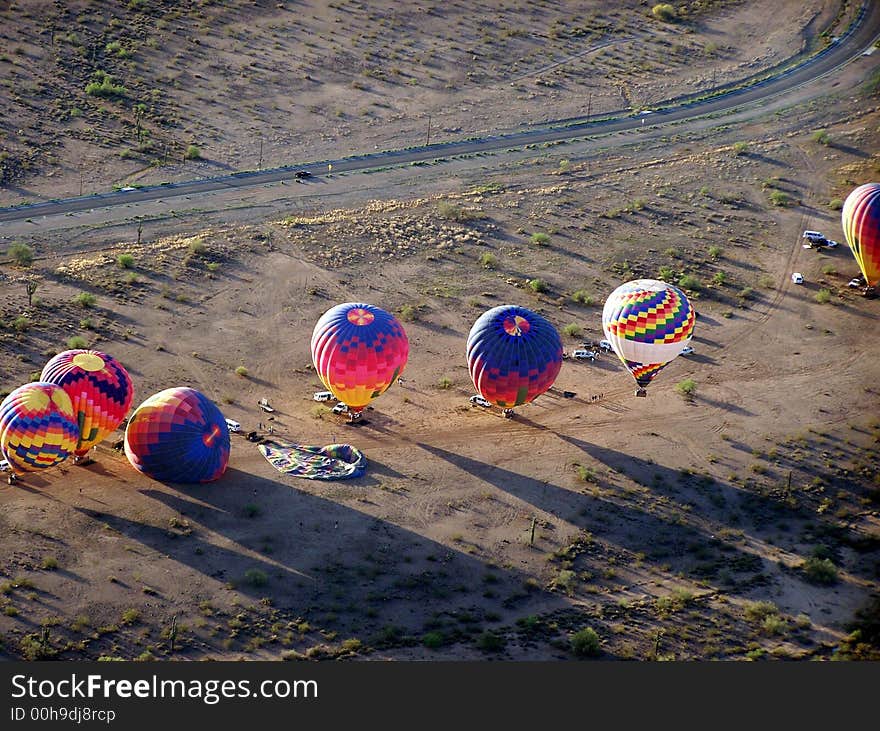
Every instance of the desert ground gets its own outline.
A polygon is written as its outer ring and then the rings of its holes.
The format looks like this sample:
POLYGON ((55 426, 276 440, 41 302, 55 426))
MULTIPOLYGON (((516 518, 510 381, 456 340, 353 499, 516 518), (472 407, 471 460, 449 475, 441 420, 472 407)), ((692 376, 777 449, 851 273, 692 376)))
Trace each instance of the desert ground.
MULTIPOLYGON (((0 386, 4 394, 38 376, 46 359, 74 344, 106 351, 126 365, 135 383, 135 404, 171 385, 198 388, 245 428, 307 444, 351 443, 367 454, 368 474, 355 480, 322 483, 280 475, 242 434, 233 434, 229 470, 208 485, 162 484, 137 473, 108 438, 87 467, 65 463, 0 488, 0 658, 13 659, 687 660, 877 659, 880 568, 877 315, 880 304, 846 285, 859 272, 840 228, 840 203, 854 186, 880 177, 877 56, 865 56, 811 86, 744 111, 628 133, 373 170, 0 224, 0 249, 23 243, 34 253, 31 264, 0 256, 0 386), (467 402, 473 393, 464 354, 467 332, 483 310, 516 303, 540 312, 559 328, 567 351, 601 337, 601 304, 618 284, 641 276, 683 283, 699 313, 691 356, 676 358, 639 399, 630 375, 611 354, 587 363, 566 360, 553 389, 507 419, 467 402), (343 301, 368 301, 398 315, 411 340, 404 380, 376 399, 362 424, 350 424, 311 397, 321 387, 308 353, 312 328, 324 310, 343 301), (836 249, 803 249, 800 233, 809 227, 842 242, 836 249), (277 409, 271 421, 256 405, 263 396, 277 409), (24 282, 38 282, 30 304, 24 282)), ((435 140, 490 135, 581 115, 629 111, 771 70, 845 30, 859 5, 818 0, 683 3, 670 23, 656 18, 649 2, 494 2, 492 14, 475 15, 466 3, 132 3, 110 9, 99 3, 1 3, 0 206, 409 146, 435 140), (85 92, 101 70, 125 91, 85 92)))

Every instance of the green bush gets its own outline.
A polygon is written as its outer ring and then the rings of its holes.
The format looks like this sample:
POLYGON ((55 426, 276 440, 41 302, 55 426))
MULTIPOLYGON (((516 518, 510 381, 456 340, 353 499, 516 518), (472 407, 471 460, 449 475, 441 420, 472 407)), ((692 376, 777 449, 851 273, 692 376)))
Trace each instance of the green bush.
POLYGON ((673 280, 675 277, 675 273, 672 267, 664 265, 659 268, 658 273, 658 278, 662 281, 668 282, 673 280))
POLYGON ((843 201, 839 198, 835 198, 830 200, 828 205, 831 210, 838 211, 842 209, 843 205, 843 201))
POLYGON ((714 274, 713 278, 712 283, 719 286, 725 284, 728 280, 728 275, 723 271, 719 271, 714 274))
POLYGON ((185 160, 196 160, 201 159, 201 151, 196 145, 190 144, 187 148, 185 154, 185 160))
POLYGON ((828 558, 820 558, 813 556, 804 561, 800 567, 809 582, 822 585, 830 585, 836 583, 838 579, 838 572, 836 567, 832 561, 828 558))
POLYGON ((249 372, 247 368, 243 366, 238 366, 235 370, 236 375, 243 378, 248 376, 249 372))
POLYGON ((816 303, 824 304, 829 303, 831 299, 831 293, 829 289, 823 288, 818 291, 815 296, 816 303))
POLYGON ((696 393, 697 385, 693 379, 686 379, 679 382, 675 387, 677 392, 683 396, 690 397, 696 393))
POLYGON ((817 143, 827 146, 831 143, 831 138, 827 131, 823 129, 815 131, 812 136, 812 140, 817 143))
POLYGON ((571 648, 575 655, 592 657, 600 654, 600 640, 598 634, 591 627, 587 627, 571 635, 571 648))
POLYGON ((22 315, 17 317, 11 324, 14 329, 19 332, 24 332, 28 330, 31 326, 31 321, 27 317, 22 315))
POLYGON ((548 244, 550 240, 550 236, 546 233, 540 232, 534 232, 530 238, 531 242, 537 245, 544 245, 548 244))
POLYGON ((113 77, 102 70, 98 70, 93 75, 95 80, 87 84, 85 91, 87 95, 108 98, 123 97, 127 95, 127 90, 124 86, 113 83, 113 77))
POLYGON ((248 569, 244 575, 244 579, 247 584, 253 587, 264 587, 268 582, 268 577, 266 573, 258 569, 248 569))
POLYGON ((493 269, 497 264, 497 259, 492 253, 486 252, 481 255, 479 261, 480 265, 485 268, 489 269, 493 269))
POLYGON ((401 320, 408 322, 415 320, 417 316, 417 312, 415 308, 411 305, 405 305, 401 307, 399 312, 401 320))
POLYGON ((476 644, 479 649, 488 652, 496 652, 502 650, 505 645, 505 640, 502 636, 490 631, 486 631, 479 635, 476 641, 476 644))
POLYGON ((677 284, 682 289, 694 291, 699 291, 702 286, 700 281, 696 276, 689 274, 685 274, 680 277, 677 284))
POLYGON ((96 304, 97 300, 96 296, 87 292, 81 292, 73 299, 74 303, 84 308, 88 308, 93 306, 96 304))
POLYGON ((675 22, 677 15, 675 9, 671 4, 663 3, 658 3, 653 6, 652 11, 653 16, 658 19, 665 22, 675 22))
POLYGON ((735 143, 733 147, 735 155, 740 155, 745 154, 748 150, 748 142, 740 141, 735 143))
POLYGON ((582 327, 574 323, 569 323, 563 327, 563 333, 567 336, 574 338, 580 337, 582 333, 582 327))
POLYGON ((84 337, 80 336, 72 336, 66 341, 67 349, 75 350, 76 349, 88 349, 88 341, 84 337))
POLYGON ((595 298, 585 290, 576 290, 572 295, 572 299, 576 302, 589 306, 595 305, 595 298))
POLYGON ((717 245, 713 245, 708 248, 709 255, 713 259, 717 259, 721 257, 723 253, 723 248, 717 245))
POLYGON ((536 278, 528 281, 528 285, 531 290, 535 293, 542 293, 547 291, 548 287, 547 283, 543 280, 536 278))
POLYGON ((438 386, 440 389, 447 390, 451 387, 453 383, 452 379, 444 375, 438 382, 438 386))
POLYGON ((9 246, 7 253, 13 263, 19 266, 30 266, 33 261, 33 251, 31 247, 21 242, 15 242, 9 246))
POLYGON ((122 254, 117 257, 116 263, 118 267, 123 269, 127 269, 131 268, 134 264, 134 257, 130 254, 122 254))
POLYGON ((125 625, 129 625, 133 624, 139 620, 140 616, 140 611, 135 608, 130 608, 122 612, 121 619, 121 624, 125 625))
POLYGON ((769 197, 772 204, 778 207, 787 207, 791 201, 791 199, 789 195, 783 191, 779 190, 772 190, 769 197))
POLYGON ((438 631, 431 631, 422 636, 422 644, 429 649, 436 649, 442 646, 445 641, 444 635, 438 631))

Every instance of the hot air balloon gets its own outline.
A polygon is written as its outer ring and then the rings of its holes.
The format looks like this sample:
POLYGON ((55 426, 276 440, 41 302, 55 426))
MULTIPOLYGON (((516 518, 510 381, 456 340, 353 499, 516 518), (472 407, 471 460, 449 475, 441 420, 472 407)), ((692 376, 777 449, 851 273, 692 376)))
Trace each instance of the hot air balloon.
POLYGON ((52 467, 64 461, 76 449, 79 433, 76 419, 70 398, 59 386, 50 383, 34 382, 21 386, 10 393, 0 405, 0 450, 10 466, 10 483, 20 473, 52 467))
POLYGON ((474 323, 467 338, 466 355, 470 374, 476 391, 491 403, 503 408, 505 415, 510 415, 512 408, 532 401, 551 387, 561 369, 563 349, 561 338, 555 327, 542 316, 525 308, 514 305, 502 305, 484 312, 474 323))
POLYGON ((383 393, 402 373, 407 361, 409 348, 408 339, 403 327, 393 315, 376 306, 360 303, 344 303, 330 309, 316 322, 311 341, 311 351, 314 367, 322 383, 340 401, 348 406, 350 418, 356 419, 371 400, 383 393))
POLYGON ((695 312, 688 299, 679 288, 657 280, 645 279, 631 281, 619 286, 605 301, 602 318, 603 330, 616 354, 632 374, 638 385, 637 396, 645 396, 647 386, 662 368, 679 355, 691 340, 695 322, 695 312))
POLYGON ((201 483, 213 481, 222 476, 228 464, 230 449, 230 436, 223 414, 205 395, 191 388, 180 387, 166 389, 151 396, 136 409, 129 421, 125 432, 124 449, 129 461, 137 470, 159 481, 182 483, 201 483))
POLYGON ((124 367, 112 357, 98 350, 66 350, 55 356, 44 366, 40 380, 58 385, 67 393, 71 400, 79 427, 79 441, 73 454, 77 460, 87 454, 90 448, 102 441, 118 427, 128 412, 134 395, 132 380, 124 367))
POLYGON ((850 247, 863 275, 867 288, 874 288, 880 281, 880 183, 867 183, 856 188, 847 196, 842 209, 841 220, 846 242, 850 247))

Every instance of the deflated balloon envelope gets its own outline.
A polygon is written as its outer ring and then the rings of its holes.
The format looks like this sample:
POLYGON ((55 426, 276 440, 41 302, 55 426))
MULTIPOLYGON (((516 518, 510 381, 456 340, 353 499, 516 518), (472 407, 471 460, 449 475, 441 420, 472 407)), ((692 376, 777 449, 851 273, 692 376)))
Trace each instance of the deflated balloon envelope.
POLYGON ((841 221, 846 241, 855 257, 867 285, 874 288, 880 281, 880 183, 867 183, 856 188, 846 197, 841 214, 841 221))
POLYGON ((662 368, 678 356, 691 340, 695 322, 695 313, 688 299, 682 290, 659 280, 643 279, 626 282, 615 289, 605 302, 602 318, 603 330, 617 355, 631 373, 640 387, 645 388, 662 368))
POLYGON ((394 316, 379 307, 362 303, 343 303, 328 310, 316 323, 311 340, 311 351, 314 367, 323 384, 340 401, 346 404, 353 413, 358 413, 383 392, 401 375, 408 359, 409 345, 407 336, 402 326, 394 316))
POLYGON ((228 464, 230 448, 230 437, 224 416, 212 401, 198 391, 190 388, 182 387, 167 389, 153 395, 139 406, 130 419, 125 432, 124 449, 131 464, 141 472, 159 481, 183 483, 201 483, 216 480, 224 473, 228 464))
POLYGON ((41 376, 41 381, 53 383, 61 387, 70 397, 79 428, 79 442, 75 450, 77 456, 85 455, 91 447, 102 441, 118 427, 125 417, 132 403, 134 392, 132 381, 127 371, 117 360, 100 351, 76 349, 62 352, 50 359, 44 367, 41 376))
POLYGON ((514 305, 502 305, 486 311, 474 323, 467 339, 466 354, 470 374, 476 391, 493 404, 505 408, 510 408, 530 402, 550 388, 561 370, 563 346, 558 331, 548 320, 533 311, 514 305))
POLYGON ((34 471, 54 466, 64 461, 76 449, 79 433, 71 401, 63 389, 53 383, 33 382, 19 387, 10 393, 0 405, 0 450, 14 473, 34 471))

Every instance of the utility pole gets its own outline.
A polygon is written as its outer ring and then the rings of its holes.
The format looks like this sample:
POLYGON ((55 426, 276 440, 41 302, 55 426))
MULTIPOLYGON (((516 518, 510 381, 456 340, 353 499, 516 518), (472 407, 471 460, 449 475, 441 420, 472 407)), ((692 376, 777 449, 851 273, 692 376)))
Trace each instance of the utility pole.
POLYGON ((259 157, 258 170, 262 170, 263 150, 263 138, 261 135, 260 140, 260 148, 259 157))
POLYGON ((431 120, 431 116, 429 113, 428 118, 428 125, 427 130, 426 145, 427 147, 430 143, 430 138, 431 120))

